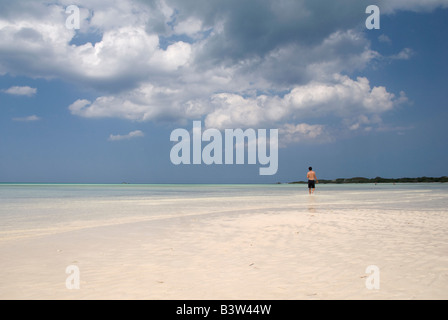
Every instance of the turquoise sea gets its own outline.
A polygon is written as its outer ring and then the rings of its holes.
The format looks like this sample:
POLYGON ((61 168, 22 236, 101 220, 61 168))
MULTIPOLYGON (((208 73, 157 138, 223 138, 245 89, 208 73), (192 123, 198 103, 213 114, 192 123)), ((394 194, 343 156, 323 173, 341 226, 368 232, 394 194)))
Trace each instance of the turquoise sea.
POLYGON ((448 207, 448 184, 436 183, 406 184, 318 184, 314 195, 308 195, 307 185, 298 184, 242 185, 212 185, 190 184, 186 185, 162 184, 0 184, 0 240, 21 237, 28 237, 80 228, 87 226, 96 226, 139 221, 156 220, 195 215, 220 214, 242 214, 246 212, 274 210, 297 210, 298 214, 312 210, 324 214, 334 210, 356 210, 368 209, 389 210, 436 211, 446 212, 448 207))

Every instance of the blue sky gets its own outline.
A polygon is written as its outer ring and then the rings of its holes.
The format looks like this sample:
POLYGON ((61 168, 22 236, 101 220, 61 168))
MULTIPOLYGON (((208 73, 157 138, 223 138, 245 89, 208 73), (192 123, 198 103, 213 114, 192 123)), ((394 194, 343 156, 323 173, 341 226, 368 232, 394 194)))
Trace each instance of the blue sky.
POLYGON ((448 1, 379 1, 231 0, 74 1, 0 1, 0 182, 130 183, 268 183, 304 180, 308 166, 313 166, 321 179, 362 176, 405 177, 447 175, 448 97, 448 1), (271 176, 259 176, 259 165, 173 165, 170 160, 170 133, 177 128, 192 130, 193 120, 201 120, 204 129, 279 129, 278 172, 271 176), (372 3, 380 8, 380 30, 367 30, 365 8, 372 3), (80 8, 80 30, 67 28, 66 21, 70 14, 64 11, 70 4, 80 8))

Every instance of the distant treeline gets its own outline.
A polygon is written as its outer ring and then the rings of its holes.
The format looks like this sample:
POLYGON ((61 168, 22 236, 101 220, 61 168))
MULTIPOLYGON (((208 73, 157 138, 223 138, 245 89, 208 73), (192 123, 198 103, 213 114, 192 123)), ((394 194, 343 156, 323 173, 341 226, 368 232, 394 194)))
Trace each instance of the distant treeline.
MULTIPOLYGON (((442 182, 448 182, 448 176, 436 177, 428 177, 422 176, 424 177, 410 178, 386 178, 378 177, 370 179, 364 177, 344 178, 340 178, 332 180, 318 179, 318 182, 323 184, 332 183, 340 184, 347 183, 419 183, 442 182)), ((293 182, 290 182, 290 184, 303 184, 308 183, 305 181, 297 181, 293 182)))

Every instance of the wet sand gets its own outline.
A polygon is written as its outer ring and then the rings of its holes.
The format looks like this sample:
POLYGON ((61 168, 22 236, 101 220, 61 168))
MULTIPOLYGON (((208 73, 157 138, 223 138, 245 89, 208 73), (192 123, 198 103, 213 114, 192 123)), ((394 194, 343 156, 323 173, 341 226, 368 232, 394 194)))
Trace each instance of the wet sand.
MULTIPOLYGON (((366 205, 351 209, 329 204, 322 205, 323 196, 317 195, 294 199, 289 196, 273 196, 265 203, 259 198, 234 198, 231 205, 225 206, 227 199, 204 200, 196 199, 186 215, 146 219, 136 218, 110 223, 88 223, 84 226, 78 222, 75 227, 46 232, 28 232, 28 236, 1 237, 0 246, 0 299, 7 299, 432 299, 448 299, 448 212, 439 210, 410 210, 366 205), (79 269, 79 289, 68 289, 66 282, 69 275, 65 271, 69 265, 79 269), (373 276, 365 271, 371 264, 379 270, 378 289, 369 289, 365 282, 373 276)), ((112 207, 119 205, 120 200, 115 200, 108 204, 112 207)))

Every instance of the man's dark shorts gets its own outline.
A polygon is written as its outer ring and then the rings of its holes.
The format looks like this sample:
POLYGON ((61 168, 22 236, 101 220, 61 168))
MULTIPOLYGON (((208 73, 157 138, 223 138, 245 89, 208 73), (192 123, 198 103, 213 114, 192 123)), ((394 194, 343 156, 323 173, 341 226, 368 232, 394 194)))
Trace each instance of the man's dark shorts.
POLYGON ((315 180, 308 180, 308 188, 315 188, 315 180))

